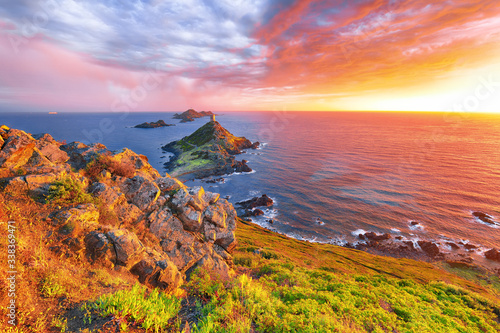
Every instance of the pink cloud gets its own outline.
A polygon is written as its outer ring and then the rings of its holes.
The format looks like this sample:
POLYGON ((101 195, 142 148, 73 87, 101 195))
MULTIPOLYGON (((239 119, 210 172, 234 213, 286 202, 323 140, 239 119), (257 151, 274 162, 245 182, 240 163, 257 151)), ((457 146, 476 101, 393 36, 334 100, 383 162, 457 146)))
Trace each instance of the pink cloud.
MULTIPOLYGON (((189 106, 200 108, 213 108, 222 109, 230 107, 228 100, 218 101, 210 96, 220 96, 221 92, 228 98, 235 93, 230 89, 224 89, 215 84, 206 82, 201 78, 189 80, 172 73, 153 71, 136 71, 117 65, 112 65, 95 60, 88 55, 69 51, 40 36, 26 40, 26 43, 21 44, 17 53, 11 44, 12 35, 0 32, 0 63, 1 69, 0 86, 11 92, 6 96, 0 96, 0 102, 9 105, 21 105, 36 108, 64 110, 103 111, 124 110, 137 111, 146 110, 150 111, 183 110, 189 106)), ((209 68, 208 72, 217 70, 209 68)))

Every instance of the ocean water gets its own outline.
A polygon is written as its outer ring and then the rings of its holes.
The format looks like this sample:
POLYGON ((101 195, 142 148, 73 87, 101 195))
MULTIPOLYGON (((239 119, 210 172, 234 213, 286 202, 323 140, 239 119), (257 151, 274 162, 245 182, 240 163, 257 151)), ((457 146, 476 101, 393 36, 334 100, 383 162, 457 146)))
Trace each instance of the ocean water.
MULTIPOLYGON (((202 185, 206 190, 219 193, 233 203, 265 193, 275 200, 274 206, 265 210, 265 216, 257 218, 253 222, 300 239, 338 244, 355 241, 357 234, 364 231, 387 232, 414 240, 423 239, 441 241, 469 242, 487 248, 500 246, 500 227, 483 223, 472 216, 472 212, 479 211, 488 214, 500 225, 500 115, 423 113, 283 112, 257 112, 251 113, 230 112, 217 116, 218 121, 232 133, 262 143, 262 149, 249 151, 238 158, 247 160, 254 172, 249 174, 235 174, 225 177, 225 183, 209 184, 198 180, 188 181, 187 185, 202 185)), ((147 156, 151 164, 163 173, 163 163, 168 160, 168 155, 161 151, 161 146, 191 133, 206 122, 209 118, 202 118, 190 123, 182 124, 171 118, 174 113, 84 114, 61 113, 55 114, 0 114, 0 123, 32 133, 51 133, 56 140, 91 142, 100 142, 114 150, 126 147, 147 156), (145 121, 154 121, 162 119, 177 126, 154 129, 136 129, 131 127, 145 121)))

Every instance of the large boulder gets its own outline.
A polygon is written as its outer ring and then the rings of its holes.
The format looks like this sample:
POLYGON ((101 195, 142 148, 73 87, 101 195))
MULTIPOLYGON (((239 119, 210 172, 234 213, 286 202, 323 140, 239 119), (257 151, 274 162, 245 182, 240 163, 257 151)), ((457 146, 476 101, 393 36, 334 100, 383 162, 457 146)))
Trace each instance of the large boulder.
POLYGON ((274 203, 272 199, 265 194, 264 194, 260 197, 254 197, 254 198, 236 203, 236 204, 241 206, 242 208, 250 210, 251 209, 258 207, 268 207, 273 205, 274 203))
POLYGON ((121 164, 126 165, 130 165, 136 170, 136 174, 142 176, 150 181, 154 181, 156 179, 160 177, 160 175, 157 170, 150 165, 146 156, 138 154, 130 150, 125 148, 111 156, 111 158, 121 164))
POLYGON ((51 135, 47 134, 42 134, 40 135, 33 135, 34 138, 37 139, 36 144, 37 149, 49 160, 53 163, 58 164, 64 163, 70 159, 67 153, 63 151, 59 148, 59 144, 55 141, 51 135))
POLYGON ((222 205, 217 205, 216 204, 208 206, 204 212, 204 218, 209 222, 220 228, 227 228, 226 220, 227 216, 227 213, 222 205))
POLYGON ((129 202, 134 204, 140 209, 145 211, 160 197, 161 192, 158 186, 155 182, 141 176, 135 176, 134 178, 128 179, 121 185, 121 189, 124 194, 129 202))
POLYGON ((175 191, 186 188, 186 186, 176 178, 172 178, 169 176, 159 178, 155 179, 155 181, 161 191, 162 194, 167 194, 170 192, 175 191))
POLYGON ((155 256, 142 259, 130 269, 130 272, 138 276, 139 281, 153 288, 157 287, 168 292, 172 292, 182 284, 182 276, 181 274, 173 262, 166 256, 159 258, 155 256))
POLYGON ((484 254, 487 259, 495 261, 500 262, 500 251, 494 248, 492 248, 484 253, 484 254))
POLYGON ((201 212, 196 210, 190 206, 186 206, 181 209, 181 213, 178 216, 181 221, 183 224, 185 230, 190 231, 197 232, 195 231, 200 231, 202 224, 202 216, 201 212))
POLYGON ((57 180, 61 176, 51 173, 46 173, 44 174, 36 174, 26 175, 25 178, 28 188, 30 192, 30 195, 35 196, 43 196, 47 195, 50 187, 50 184, 57 180))
POLYGON ((7 133, 5 141, 0 152, 0 167, 12 169, 17 169, 25 165, 32 156, 35 149, 36 149, 35 140, 32 136, 23 131, 15 129, 10 129, 7 133))
POLYGON ((116 252, 116 263, 119 265, 126 266, 127 268, 131 267, 141 260, 141 256, 145 249, 143 244, 138 238, 136 234, 126 229, 116 229, 108 232, 107 237, 111 240, 114 245, 116 252))
POLYGON ((418 244, 424 252, 426 254, 430 257, 432 258, 438 256, 440 253, 439 247, 434 243, 429 241, 418 241, 418 244))
POLYGON ((94 263, 97 263, 106 267, 112 267, 116 262, 116 251, 112 242, 107 238, 105 234, 97 231, 93 231, 86 235, 84 239, 86 250, 87 257, 94 263))
POLYGON ((68 163, 75 169, 78 170, 84 169, 91 161, 98 159, 101 155, 110 153, 103 144, 97 143, 88 146, 80 142, 72 142, 72 143, 61 145, 60 149, 66 153, 69 157, 68 163))
POLYGON ((182 222, 178 218, 172 214, 171 210, 167 206, 161 210, 156 210, 148 217, 150 232, 154 235, 160 240, 165 239, 182 239, 184 233, 185 233, 182 222))

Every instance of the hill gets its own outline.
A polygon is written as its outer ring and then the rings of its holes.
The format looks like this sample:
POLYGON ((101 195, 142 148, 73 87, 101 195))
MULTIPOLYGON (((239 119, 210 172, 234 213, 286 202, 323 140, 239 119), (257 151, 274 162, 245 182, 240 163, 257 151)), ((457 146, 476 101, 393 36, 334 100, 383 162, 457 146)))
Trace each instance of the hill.
POLYGON ((209 121, 193 133, 177 141, 172 142, 162 147, 163 151, 173 152, 174 156, 170 161, 165 164, 171 175, 182 179, 195 178, 202 178, 215 175, 229 174, 235 172, 252 172, 251 168, 247 166, 246 161, 237 161, 234 156, 241 153, 243 149, 254 149, 259 146, 259 142, 253 143, 244 137, 238 137, 233 135, 223 127, 216 121, 209 121))

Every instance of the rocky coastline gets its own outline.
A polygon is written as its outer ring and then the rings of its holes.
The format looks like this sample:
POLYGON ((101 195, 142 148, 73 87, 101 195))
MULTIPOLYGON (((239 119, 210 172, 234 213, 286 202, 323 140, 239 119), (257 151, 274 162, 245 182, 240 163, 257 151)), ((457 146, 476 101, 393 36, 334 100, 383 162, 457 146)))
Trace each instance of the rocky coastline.
POLYGON ((162 147, 163 151, 168 152, 173 154, 169 161, 164 164, 165 167, 172 176, 185 180, 190 179, 200 179, 212 176, 218 176, 230 174, 236 172, 252 172, 252 170, 247 164, 246 160, 237 161, 235 156, 242 153, 244 149, 255 149, 259 147, 259 142, 253 143, 244 137, 237 137, 232 134, 223 127, 215 120, 211 120, 197 130, 192 134, 177 141, 172 142, 162 147))
MULTIPOLYGON (((494 248, 485 248, 464 240, 443 239, 439 240, 425 239, 417 237, 406 237, 397 232, 385 233, 359 230, 353 233, 355 240, 347 241, 333 239, 327 243, 379 255, 411 259, 429 262, 445 262, 451 265, 476 267, 500 275, 500 249, 494 248)), ((274 200, 264 193, 263 195, 235 203, 238 216, 249 222, 260 221, 258 224, 265 228, 277 233, 282 233, 278 230, 274 219, 266 218, 264 210, 270 208, 274 205, 274 200)), ((419 222, 409 221, 409 229, 421 229, 425 228, 419 222)), ((315 222, 320 225, 325 224, 320 218, 316 218, 315 222)), ((313 240, 301 239, 305 241, 317 242, 313 240)))
POLYGON ((169 291, 176 291, 197 267, 228 277, 233 275, 232 251, 235 247, 236 211, 230 203, 215 193, 207 192, 201 187, 188 188, 183 183, 167 174, 162 176, 148 163, 148 159, 127 149, 112 152, 100 143, 88 145, 78 142, 66 144, 56 141, 48 134, 32 135, 23 131, 2 126, 0 130, 0 191, 10 200, 34 200, 49 210, 41 217, 44 223, 43 229, 47 231, 46 241, 57 256, 78 257, 96 265, 126 272, 134 276, 143 284, 169 291))

